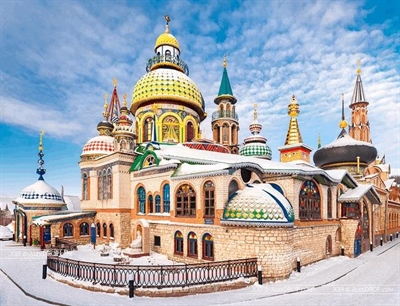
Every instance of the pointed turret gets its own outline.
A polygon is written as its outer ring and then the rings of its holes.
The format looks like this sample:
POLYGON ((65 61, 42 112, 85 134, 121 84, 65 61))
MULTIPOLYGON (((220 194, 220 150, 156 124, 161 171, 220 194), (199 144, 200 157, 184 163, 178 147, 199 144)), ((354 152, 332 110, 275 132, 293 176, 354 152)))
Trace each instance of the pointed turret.
POLYGON ((313 149, 303 144, 303 143, 298 123, 297 118, 300 112, 298 103, 294 94, 293 93, 290 104, 288 106, 288 115, 291 117, 287 134, 284 146, 277 149, 280 151, 280 162, 286 162, 296 160, 303 160, 309 162, 310 160, 310 153, 313 149))
POLYGON ((351 102, 349 106, 352 110, 352 117, 351 124, 349 127, 349 135, 354 139, 367 142, 371 142, 370 135, 370 128, 368 118, 368 103, 365 96, 362 82, 361 77, 360 61, 357 62, 359 66, 357 70, 357 76, 352 98, 351 102))
POLYGON ((46 171, 43 167, 44 163, 43 156, 44 156, 43 149, 43 139, 44 131, 42 130, 40 134, 39 151, 38 155, 39 157, 38 163, 39 165, 38 170, 37 168, 36 172, 39 176, 39 180, 44 180, 43 177, 43 176, 46 172, 46 171))
POLYGON ((232 154, 239 154, 238 141, 238 136, 239 126, 238 117, 235 111, 235 104, 237 100, 233 94, 226 67, 227 67, 226 55, 224 56, 223 67, 223 73, 219 90, 218 95, 214 100, 214 103, 218 105, 218 110, 212 114, 212 122, 211 122, 213 133, 213 138, 216 143, 224 145, 232 154))

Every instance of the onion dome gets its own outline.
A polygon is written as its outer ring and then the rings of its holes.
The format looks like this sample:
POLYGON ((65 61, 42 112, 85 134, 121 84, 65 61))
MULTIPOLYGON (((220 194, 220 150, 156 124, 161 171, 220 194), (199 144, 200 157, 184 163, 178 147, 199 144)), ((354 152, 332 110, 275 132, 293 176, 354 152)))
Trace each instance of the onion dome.
POLYGON ((294 218, 294 213, 293 208, 289 201, 279 191, 269 184, 248 184, 243 190, 239 190, 231 197, 224 210, 223 217, 221 220, 221 224, 230 225, 263 227, 276 226, 293 226, 294 218))
POLYGON ((201 119, 202 121, 205 117, 204 111, 205 105, 203 97, 200 91, 196 85, 188 76, 181 72, 176 70, 165 68, 160 68, 144 75, 136 84, 134 88, 132 104, 130 111, 134 114, 139 107, 149 104, 152 102, 158 102, 161 100, 170 100, 191 107, 199 113, 201 119))
POLYGON ((272 156, 272 152, 270 148, 267 144, 267 139, 259 134, 263 126, 258 122, 257 115, 257 104, 254 104, 254 117, 252 122, 249 126, 249 129, 252 135, 248 137, 244 140, 244 146, 240 150, 239 154, 243 156, 251 156, 271 160, 272 156))
POLYGON ((377 150, 371 143, 363 141, 356 140, 347 134, 345 128, 347 127, 347 123, 344 118, 344 99, 342 94, 342 119, 339 126, 342 129, 337 139, 331 143, 318 149, 313 155, 313 159, 316 166, 324 169, 341 168, 347 168, 351 174, 359 174, 360 168, 365 168, 377 158, 377 150))
POLYGON ((40 135, 39 152, 38 154, 39 158, 38 162, 39 166, 36 172, 39 176, 38 181, 31 185, 23 189, 15 200, 15 202, 24 206, 27 204, 60 204, 65 205, 63 198, 57 190, 44 181, 43 175, 47 172, 43 167, 44 163, 43 156, 44 158, 43 147, 43 138, 44 132, 42 131, 40 135))

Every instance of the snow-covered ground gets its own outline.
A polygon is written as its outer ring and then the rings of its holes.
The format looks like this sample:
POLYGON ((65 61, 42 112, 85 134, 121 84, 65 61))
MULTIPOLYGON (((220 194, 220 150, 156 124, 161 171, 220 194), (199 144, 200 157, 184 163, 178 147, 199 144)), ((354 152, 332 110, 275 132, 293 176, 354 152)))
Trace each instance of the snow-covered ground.
MULTIPOLYGON (((74 288, 50 278, 42 279, 42 267, 46 254, 34 247, 25 247, 10 241, 0 242, 0 305, 47 305, 51 304, 64 305, 119 305, 127 303, 132 303, 140 305, 189 305, 193 306, 202 305, 298 305, 387 305, 396 306, 400 305, 400 238, 395 240, 353 259, 346 257, 334 257, 302 268, 301 273, 293 272, 289 279, 261 285, 255 284, 242 289, 179 297, 163 298, 135 297, 131 299, 126 295, 103 293, 74 288)), ((91 261, 94 255, 88 246, 80 250, 79 254, 72 253, 67 256, 74 256, 91 261)), ((161 262, 168 263, 168 260, 159 255, 153 254, 161 262)), ((155 260, 150 258, 139 260, 152 264, 155 260)), ((134 261, 130 264, 140 264, 134 261)))

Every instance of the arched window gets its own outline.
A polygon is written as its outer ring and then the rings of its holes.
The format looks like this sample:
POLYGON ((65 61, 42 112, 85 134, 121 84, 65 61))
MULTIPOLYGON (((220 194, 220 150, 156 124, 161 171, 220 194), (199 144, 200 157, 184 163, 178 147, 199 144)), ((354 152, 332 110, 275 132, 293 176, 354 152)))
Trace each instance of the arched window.
POLYGON ((112 199, 112 172, 110 168, 107 170, 106 177, 106 186, 105 195, 105 199, 112 199))
POLYGON ((228 143, 229 135, 229 128, 228 124, 223 124, 222 129, 222 142, 223 144, 227 144, 228 143))
POLYGON ((105 176, 105 172, 104 174, 102 170, 98 171, 98 198, 99 200, 103 200, 104 198, 104 192, 105 176))
POLYGON ((204 213, 205 217, 214 217, 215 213, 215 206, 214 202, 215 192, 215 187, 212 181, 208 181, 204 184, 203 188, 204 204, 204 213))
POLYGON ((328 187, 327 200, 327 218, 330 219, 332 218, 332 194, 330 189, 328 187))
POLYGON ((146 200, 145 189, 143 187, 139 187, 137 193, 138 202, 139 212, 141 213, 145 213, 145 204, 146 200))
POLYGON ((89 178, 87 174, 85 173, 83 173, 82 176, 82 200, 89 200, 89 178))
POLYGON ((326 255, 328 255, 332 254, 332 240, 331 235, 328 235, 327 239, 326 240, 326 255))
POLYGON ((84 236, 89 235, 89 224, 86 222, 84 222, 80 224, 80 236, 84 236))
POLYGON ((70 223, 65 223, 63 226, 63 237, 73 237, 73 225, 70 223))
POLYGON ((163 212, 165 213, 169 213, 170 211, 170 186, 169 184, 165 184, 163 187, 163 212))
POLYGON ((198 247, 197 240, 197 236, 194 232, 190 232, 188 235, 188 250, 187 255, 190 257, 196 257, 197 259, 198 253, 198 247))
POLYGON ((148 196, 148 201, 149 213, 153 213, 154 212, 153 201, 153 196, 151 195, 148 196))
POLYGON ((96 227, 97 233, 97 237, 100 237, 101 233, 101 227, 99 222, 97 222, 96 227))
POLYGON ((362 215, 363 221, 363 239, 369 238, 369 223, 368 210, 366 205, 364 202, 363 209, 363 217, 362 215))
POLYGON ((171 51, 170 50, 166 50, 165 52, 165 56, 167 61, 170 61, 171 57, 171 51))
POLYGON ((110 234, 110 238, 114 238, 114 225, 111 223, 109 226, 110 234))
POLYGON ((203 235, 203 259, 210 260, 214 260, 214 252, 213 237, 209 234, 207 233, 203 235))
POLYGON ((238 184, 236 180, 232 180, 229 184, 228 191, 228 196, 230 199, 232 195, 235 194, 238 189, 239 189, 238 184))
POLYGON ((103 238, 107 238, 107 224, 105 223, 103 223, 103 238))
POLYGON ((196 215, 196 196, 195 192, 191 186, 187 184, 185 184, 180 186, 176 194, 176 216, 186 216, 195 217, 196 215))
POLYGON ((174 249, 174 253, 178 255, 183 255, 183 236, 181 232, 180 231, 176 231, 178 232, 175 232, 174 241, 175 248, 174 249))
POLYGON ((160 213, 161 211, 161 199, 160 195, 156 195, 155 200, 155 211, 156 213, 160 213))
POLYGON ((147 142, 151 141, 152 134, 153 122, 151 117, 149 117, 144 120, 143 133, 143 142, 147 142))
POLYGON ((301 220, 306 220, 321 219, 321 214, 320 195, 319 190, 316 184, 312 181, 305 181, 302 186, 300 191, 299 200, 299 216, 301 220))
POLYGON ((186 140, 187 142, 191 142, 194 138, 194 128, 193 123, 189 121, 188 123, 187 121, 186 130, 186 140))

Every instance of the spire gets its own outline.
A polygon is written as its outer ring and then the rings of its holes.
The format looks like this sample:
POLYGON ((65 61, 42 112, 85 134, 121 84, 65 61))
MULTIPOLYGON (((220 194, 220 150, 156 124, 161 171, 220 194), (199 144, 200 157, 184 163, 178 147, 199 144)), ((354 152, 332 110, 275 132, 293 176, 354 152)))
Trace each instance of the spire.
POLYGON ((260 132, 262 128, 262 126, 263 125, 259 124, 257 117, 257 105, 255 102, 254 107, 254 113, 253 117, 254 117, 252 122, 249 126, 249 128, 250 132, 254 135, 258 135, 260 132))
POLYGON ((357 71, 357 76, 356 81, 350 106, 357 103, 363 102, 368 104, 368 103, 365 96, 362 82, 361 77, 361 63, 359 59, 357 62, 358 66, 357 71))
POLYGON ((120 103, 117 91, 117 85, 118 81, 117 78, 114 78, 113 81, 113 90, 110 101, 108 111, 107 110, 108 114, 107 121, 114 123, 116 123, 118 120, 120 108, 120 103))
POLYGON ((43 177, 43 176, 46 172, 46 171, 43 167, 44 162, 43 157, 44 156, 43 149, 43 139, 44 131, 42 130, 40 134, 39 151, 38 155, 39 157, 38 163, 39 165, 38 170, 37 168, 36 172, 39 176, 39 179, 37 180, 44 180, 43 177))
POLYGON ((342 137, 346 134, 347 134, 346 130, 345 130, 348 125, 347 121, 345 120, 344 109, 344 94, 342 93, 342 119, 339 124, 339 126, 341 129, 341 131, 338 137, 338 138, 342 137))
POLYGON ((106 136, 110 136, 112 131, 114 127, 108 120, 109 116, 110 116, 109 107, 107 103, 108 94, 104 94, 104 104, 103 106, 104 110, 102 114, 104 118, 103 121, 99 122, 97 126, 97 130, 99 131, 99 135, 101 136, 106 135, 106 136))
POLYGON ((169 26, 170 19, 169 15, 165 14, 167 15, 164 15, 164 17, 166 21, 166 26, 165 33, 169 34, 170 33, 169 26))
POLYGON ((296 118, 300 112, 299 108, 299 104, 298 104, 294 94, 292 96, 291 102, 288 106, 288 115, 291 117, 289 125, 289 129, 286 138, 285 145, 297 144, 303 142, 302 139, 299 128, 298 123, 296 118))
POLYGON ((321 148, 321 141, 320 132, 318 135, 318 149, 321 148))
POLYGON ((226 59, 226 55, 224 55, 223 68, 224 66, 222 78, 218 94, 218 96, 227 95, 233 96, 233 94, 232 90, 228 76, 227 69, 226 70, 227 64, 226 59))

